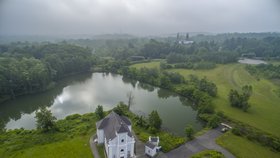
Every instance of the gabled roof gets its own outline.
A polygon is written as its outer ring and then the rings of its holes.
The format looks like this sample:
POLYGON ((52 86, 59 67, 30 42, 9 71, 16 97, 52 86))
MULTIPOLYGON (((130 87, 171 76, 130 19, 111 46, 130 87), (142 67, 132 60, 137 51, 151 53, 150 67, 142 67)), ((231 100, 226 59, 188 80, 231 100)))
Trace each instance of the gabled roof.
POLYGON ((148 141, 145 145, 151 149, 153 149, 157 146, 148 141))
POLYGON ((116 133, 128 133, 129 136, 132 137, 131 131, 129 130, 128 126, 132 124, 131 123, 127 117, 121 116, 120 116, 113 111, 110 114, 103 119, 97 122, 96 125, 98 129, 103 129, 104 131, 105 136, 108 141, 116 137, 116 133))

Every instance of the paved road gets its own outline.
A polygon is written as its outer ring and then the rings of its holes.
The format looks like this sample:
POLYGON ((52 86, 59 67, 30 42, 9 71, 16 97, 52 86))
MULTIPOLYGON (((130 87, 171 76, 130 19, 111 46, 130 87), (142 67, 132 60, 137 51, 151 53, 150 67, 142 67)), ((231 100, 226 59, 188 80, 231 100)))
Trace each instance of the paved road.
POLYGON ((132 133, 135 139, 135 152, 136 158, 148 158, 146 154, 145 156, 145 145, 142 141, 141 142, 135 134, 133 130, 132 133))
POLYGON ((161 154, 157 157, 163 158, 167 158, 165 157, 172 158, 187 158, 196 153, 207 149, 211 149, 219 151, 224 154, 226 158, 235 158, 235 156, 233 155, 228 151, 220 146, 216 144, 215 139, 222 134, 218 129, 214 129, 210 130, 201 136, 198 137, 193 140, 188 142, 181 146, 165 154, 161 154))
POLYGON ((96 146, 96 143, 94 143, 94 139, 96 138, 96 135, 93 135, 90 139, 89 141, 92 153, 93 153, 94 157, 95 158, 100 158, 100 156, 96 146))

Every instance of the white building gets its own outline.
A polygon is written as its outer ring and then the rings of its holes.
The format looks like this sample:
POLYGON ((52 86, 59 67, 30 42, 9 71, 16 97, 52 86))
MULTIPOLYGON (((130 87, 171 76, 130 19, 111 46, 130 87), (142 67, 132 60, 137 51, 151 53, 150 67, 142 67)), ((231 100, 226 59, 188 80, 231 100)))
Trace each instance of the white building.
POLYGON ((107 158, 129 158, 134 156, 134 150, 135 140, 131 133, 131 123, 127 117, 121 116, 120 116, 114 112, 112 112, 107 116, 101 120, 96 123, 97 131, 97 140, 99 144, 104 144, 104 146, 107 156, 107 158))
POLYGON ((149 140, 145 145, 145 154, 151 157, 154 157, 157 153, 157 152, 161 147, 159 145, 159 137, 151 137, 150 135, 149 140))

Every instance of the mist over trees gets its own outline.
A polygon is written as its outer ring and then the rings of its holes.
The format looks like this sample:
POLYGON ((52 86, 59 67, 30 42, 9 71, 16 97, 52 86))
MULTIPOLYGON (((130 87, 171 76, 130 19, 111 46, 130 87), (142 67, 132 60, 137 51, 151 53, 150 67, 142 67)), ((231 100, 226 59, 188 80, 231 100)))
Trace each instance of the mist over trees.
POLYGON ((14 98, 19 95, 41 91, 48 89, 54 86, 55 82, 63 77, 70 74, 89 71, 95 60, 92 56, 89 49, 77 46, 67 44, 63 43, 59 44, 46 44, 32 45, 20 43, 16 43, 8 45, 0 45, 0 96, 7 96, 11 98, 14 98))

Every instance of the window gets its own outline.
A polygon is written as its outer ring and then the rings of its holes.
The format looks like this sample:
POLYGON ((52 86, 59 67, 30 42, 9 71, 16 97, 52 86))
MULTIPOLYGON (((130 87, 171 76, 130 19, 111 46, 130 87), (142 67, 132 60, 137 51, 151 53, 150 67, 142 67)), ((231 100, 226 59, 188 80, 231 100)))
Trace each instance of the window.
POLYGON ((121 152, 124 152, 124 149, 121 149, 121 152))
POLYGON ((122 139, 121 142, 124 142, 124 139, 122 139))

